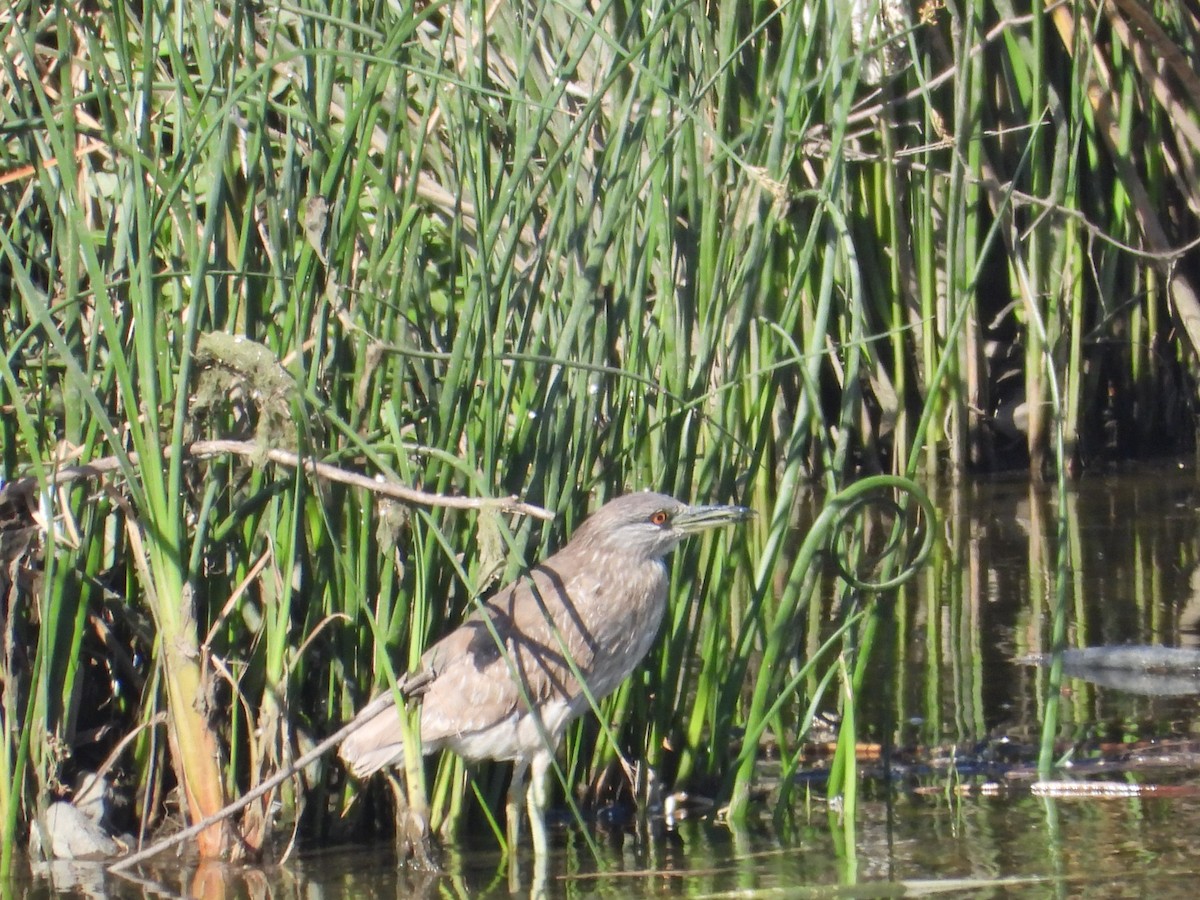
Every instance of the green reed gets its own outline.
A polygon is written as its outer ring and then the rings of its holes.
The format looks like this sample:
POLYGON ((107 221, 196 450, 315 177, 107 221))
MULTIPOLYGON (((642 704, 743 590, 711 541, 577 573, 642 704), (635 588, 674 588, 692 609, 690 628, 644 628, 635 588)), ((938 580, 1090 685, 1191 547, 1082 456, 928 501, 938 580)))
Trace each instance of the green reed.
MULTIPOLYGON (((0 79, 0 279, 14 301, 0 311, 3 475, 29 474, 78 525, 79 546, 45 539, 38 612, 7 624, 33 651, 32 682, 6 668, 0 777, 6 848, 59 775, 101 760, 54 754, 77 743, 84 660, 107 657, 94 625, 111 621, 115 644, 141 667, 105 686, 124 734, 144 725, 120 765, 131 783, 149 785, 136 813, 153 823, 168 784, 147 777, 172 765, 195 818, 262 780, 405 671, 490 590, 560 543, 603 498, 648 486, 699 500, 737 500, 761 511, 757 526, 686 546, 672 562, 672 601, 659 643, 641 671, 568 737, 565 791, 598 785, 620 752, 688 782, 723 781, 744 816, 760 739, 793 749, 818 707, 859 703, 875 635, 871 602, 819 578, 829 517, 860 474, 958 474, 1016 458, 1039 473, 1104 455, 1116 405, 1136 388, 1141 416, 1174 422, 1170 394, 1150 389, 1191 370, 1183 355, 1151 352, 1171 338, 1165 302, 1187 297, 1128 250, 1145 235, 1164 266, 1174 237, 1153 202, 1182 187, 1170 164, 1131 140, 1135 123, 1173 147, 1191 134, 1169 115, 1191 83, 1139 94, 1146 75, 1113 40, 1190 48, 1195 40, 1181 20, 1097 43, 1102 12, 1069 5, 1022 16, 1006 5, 948 3, 933 19, 859 38, 838 4, 633 4, 612 0, 588 9, 550 5, 181 9, 119 3, 84 17, 67 5, 18 4, 0 26, 7 50, 0 79), (407 508, 264 461, 273 447, 432 491, 481 497, 517 494, 558 514, 554 525, 482 511, 407 508), (55 494, 50 484, 59 443, 85 461, 115 456, 117 473, 55 494), (263 453, 195 460, 185 450, 193 439, 247 439, 263 453), (1123 63, 1106 104, 1089 101, 1105 52, 1123 63), (836 644, 820 631, 828 610, 837 609, 836 644), (1003 430, 1023 402, 1025 430, 1003 430), (898 59, 874 82, 884 48, 898 59)), ((502 797, 502 775, 410 760, 410 801, 426 793, 434 827, 452 832, 502 797)), ((283 793, 283 813, 324 834, 376 808, 324 775, 283 793), (329 819, 327 791, 353 814, 329 819)), ((249 819, 240 826, 256 845, 266 825, 249 819)))

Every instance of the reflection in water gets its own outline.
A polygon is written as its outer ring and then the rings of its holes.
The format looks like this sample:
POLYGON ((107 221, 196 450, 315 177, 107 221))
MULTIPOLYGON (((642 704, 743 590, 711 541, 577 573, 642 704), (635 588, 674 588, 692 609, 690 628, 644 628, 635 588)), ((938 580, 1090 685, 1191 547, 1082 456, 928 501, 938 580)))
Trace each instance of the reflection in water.
MULTIPOLYGON (((892 693, 881 691, 866 698, 877 723, 901 722, 901 743, 967 745, 1001 733, 1023 738, 1039 731, 1046 670, 1022 665, 1017 660, 1049 651, 1055 583, 1056 497, 1052 487, 997 481, 940 488, 935 498, 943 517, 944 553, 927 571, 916 588, 901 594, 896 605, 894 655, 878 654, 875 684, 894 684, 892 693)), ((1067 543, 1071 648, 1136 644, 1176 647, 1200 647, 1200 600, 1194 585, 1200 584, 1200 484, 1191 470, 1081 479, 1068 494, 1067 543)), ((1082 680, 1070 680, 1061 707, 1063 738, 1069 741, 1078 729, 1106 721, 1154 719, 1179 713, 1158 700, 1103 690, 1082 680)))
MULTIPOLYGON (((944 541, 933 564, 895 599, 860 718, 877 741, 894 732, 898 776, 885 788, 877 760, 851 835, 822 802, 820 780, 806 772, 792 817, 772 822, 767 814, 741 831, 698 821, 633 830, 595 831, 596 856, 577 831, 556 831, 543 885, 546 896, 634 897, 666 894, 798 896, 869 882, 872 895, 957 888, 961 895, 1062 895, 1191 897, 1196 880, 1194 835, 1200 834, 1200 799, 1190 796, 1052 800, 1030 796, 1023 750, 1037 743, 1046 679, 1045 669, 1019 664, 1017 658, 1047 651, 1055 575, 1055 498, 1050 489, 1020 483, 990 482, 936 490, 944 541)), ((1192 471, 1087 478, 1071 489, 1068 530, 1072 647, 1138 644, 1200 648, 1200 484, 1192 471)), ((159 866, 141 871, 151 888, 91 869, 76 884, 80 896, 206 895, 305 898, 509 896, 509 865, 489 839, 469 840, 442 849, 440 875, 398 869, 390 846, 309 848, 282 868, 159 866)), ((1064 690, 1059 747, 1078 773, 1119 770, 1121 780, 1187 785, 1200 769, 1195 745, 1200 718, 1195 697, 1143 697, 1068 678, 1064 690), (1148 770, 1136 762, 1164 746, 1174 749, 1170 765, 1148 770)), ((46 879, 10 884, 13 895, 46 895, 46 879)), ((534 887, 531 856, 521 855, 520 895, 534 887)))
MULTIPOLYGON (((819 813, 783 842, 778 831, 763 823, 738 831, 701 823, 685 823, 675 832, 648 836, 596 834, 600 857, 594 859, 578 836, 555 835, 545 891, 546 897, 638 897, 685 896, 828 897, 833 886, 855 897, 865 889, 848 887, 852 881, 871 884, 870 897, 954 891, 953 896, 1068 896, 1184 898, 1194 896, 1193 835, 1200 826, 1200 800, 1042 801, 1028 796, 947 801, 944 796, 905 795, 889 810, 882 802, 864 801, 859 817, 853 880, 837 822, 819 813)), ((445 898, 529 896, 509 893, 505 862, 493 848, 467 846, 444 852, 440 876, 397 869, 391 847, 308 850, 283 869, 259 870, 228 866, 222 890, 205 896, 240 897, 304 897, 308 900, 363 898, 445 898)), ((186 896, 187 872, 157 872, 146 893, 161 896, 186 896)), ((107 893, 90 896, 141 897, 139 885, 110 877, 107 893)))

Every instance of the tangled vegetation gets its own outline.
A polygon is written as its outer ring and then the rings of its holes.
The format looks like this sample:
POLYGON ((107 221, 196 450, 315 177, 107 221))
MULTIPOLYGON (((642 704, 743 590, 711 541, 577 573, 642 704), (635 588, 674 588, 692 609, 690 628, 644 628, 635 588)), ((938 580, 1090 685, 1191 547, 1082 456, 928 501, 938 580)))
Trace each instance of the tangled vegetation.
MULTIPOLYGON (((198 820, 288 765, 408 666, 488 590, 561 541, 601 499, 636 488, 756 507, 756 530, 708 538, 675 558, 669 619, 645 668, 570 735, 564 767, 570 792, 590 803, 622 788, 621 755, 646 763, 665 783, 703 785, 744 817, 760 741, 789 754, 817 706, 852 702, 870 646, 870 618, 854 613, 855 587, 831 588, 803 534, 844 486, 867 474, 936 478, 1018 466, 1038 478, 1193 446, 1200 308, 1196 290, 1200 81, 1193 70, 1200 24, 1185 5, 1143 1, 784 3, 413 4, 15 3, 0 14, 0 443, 3 621, 0 825, 7 868, 16 836, 81 773, 108 772, 121 825, 144 837, 173 815, 198 820)), ((258 853, 277 834, 341 835, 388 818, 383 791, 359 792, 328 762, 310 768, 199 841, 202 854, 258 853)), ((434 828, 448 833, 496 803, 504 774, 432 760, 426 788, 434 828)))

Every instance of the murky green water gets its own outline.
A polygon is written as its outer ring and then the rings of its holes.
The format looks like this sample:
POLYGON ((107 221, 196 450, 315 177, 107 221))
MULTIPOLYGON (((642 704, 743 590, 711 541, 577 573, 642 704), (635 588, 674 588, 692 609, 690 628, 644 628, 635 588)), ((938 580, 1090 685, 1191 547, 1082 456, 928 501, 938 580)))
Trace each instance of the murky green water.
MULTIPOLYGON (((960 896, 1193 897, 1200 879, 1200 698, 1139 696, 1073 679, 1064 686, 1058 751, 1073 764, 1058 773, 1063 781, 1150 786, 1158 793, 1110 798, 1041 799, 1030 794, 1031 767, 1044 709, 1046 670, 1013 660, 1047 648, 1055 588, 1054 495, 1024 482, 994 482, 938 491, 945 540, 937 563, 896 603, 891 648, 881 661, 868 707, 869 733, 877 740, 897 726, 890 783, 870 752, 862 764, 869 777, 853 828, 830 813, 821 799, 819 770, 810 797, 787 824, 765 818, 741 832, 702 822, 595 833, 596 852, 571 828, 556 832, 556 853, 543 874, 548 896, 891 896, 925 892, 960 896)), ((1067 598, 1073 610, 1071 646, 1135 643, 1200 646, 1200 480, 1194 470, 1179 467, 1081 480, 1069 497, 1067 598)), ((141 882, 108 876, 96 867, 64 868, 52 883, 80 895, 380 897, 508 895, 512 873, 490 842, 446 848, 440 875, 398 869, 391 847, 306 848, 284 867, 261 869, 156 865, 141 882)), ((20 896, 49 895, 52 881, 43 877, 11 885, 20 896)), ((521 858, 517 893, 527 894, 536 881, 529 857, 521 858)))

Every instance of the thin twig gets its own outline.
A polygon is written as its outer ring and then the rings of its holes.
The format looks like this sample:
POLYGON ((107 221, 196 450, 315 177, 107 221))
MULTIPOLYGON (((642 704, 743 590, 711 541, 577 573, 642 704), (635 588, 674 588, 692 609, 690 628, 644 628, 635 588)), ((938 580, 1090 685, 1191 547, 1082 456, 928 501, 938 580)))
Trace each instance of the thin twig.
POLYGON ((398 483, 345 470, 327 463, 320 462, 310 457, 302 458, 294 452, 277 448, 263 448, 251 441, 212 440, 192 442, 187 449, 190 454, 199 458, 228 454, 247 456, 263 456, 275 463, 292 467, 301 467, 306 471, 326 480, 355 486, 410 503, 427 506, 463 509, 476 509, 497 507, 506 511, 517 512, 546 520, 553 519, 554 514, 540 507, 525 503, 514 496, 502 498, 477 498, 429 493, 398 483))
MULTIPOLYGON (((536 505, 525 503, 515 496, 496 498, 481 498, 438 494, 422 491, 379 476, 373 477, 350 471, 281 448, 266 448, 252 441, 226 440, 200 440, 184 446, 185 455, 199 459, 228 455, 267 459, 277 464, 303 470, 325 480, 349 485, 416 505, 460 509, 483 509, 496 508, 545 520, 554 519, 554 513, 536 505)), ((95 478, 119 469, 124 462, 138 465, 137 453, 130 452, 123 457, 114 455, 95 460, 86 464, 59 468, 47 477, 52 485, 83 478, 95 478)), ((38 488, 38 478, 31 476, 16 480, 0 489, 0 497, 9 492, 34 494, 38 488)))
POLYGON ((295 760, 291 765, 272 776, 247 793, 212 815, 131 855, 122 858, 107 868, 109 872, 117 874, 197 835, 209 827, 237 813, 319 758, 370 719, 393 703, 393 695, 389 692, 378 697, 362 709, 353 720, 315 746, 312 750, 295 760))

